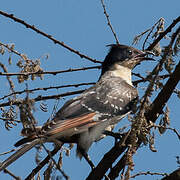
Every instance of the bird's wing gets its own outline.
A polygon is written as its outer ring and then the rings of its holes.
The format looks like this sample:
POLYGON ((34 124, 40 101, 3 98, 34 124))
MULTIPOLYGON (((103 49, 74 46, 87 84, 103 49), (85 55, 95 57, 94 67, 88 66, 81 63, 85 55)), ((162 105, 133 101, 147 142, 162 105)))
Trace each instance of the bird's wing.
POLYGON ((42 127, 42 131, 46 136, 50 136, 52 138, 64 136, 71 136, 75 134, 78 134, 99 123, 101 122, 96 118, 97 114, 97 112, 85 106, 85 101, 90 101, 95 99, 91 99, 91 95, 96 93, 95 89, 97 89, 93 86, 87 90, 79 96, 72 99, 66 102, 62 108, 58 111, 52 121, 51 121, 47 123, 42 127))
POLYGON ((42 129, 47 136, 57 137, 66 136, 77 134, 87 130, 90 127, 94 126, 115 116, 122 117, 130 111, 134 102, 138 95, 136 89, 119 78, 111 78, 109 79, 101 80, 94 86, 90 88, 83 93, 79 96, 72 99, 66 102, 63 107, 59 110, 53 120, 48 123, 44 125, 42 129))

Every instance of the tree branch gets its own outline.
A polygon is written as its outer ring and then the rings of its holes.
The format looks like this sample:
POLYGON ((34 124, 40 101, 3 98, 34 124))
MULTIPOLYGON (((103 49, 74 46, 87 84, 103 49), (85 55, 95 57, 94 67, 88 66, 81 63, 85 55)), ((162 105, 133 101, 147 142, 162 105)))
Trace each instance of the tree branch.
POLYGON ((153 172, 148 171, 146 172, 140 172, 131 176, 130 178, 136 178, 137 176, 148 175, 154 175, 167 176, 168 174, 167 173, 163 173, 153 172))
POLYGON ((128 140, 125 141, 123 147, 122 144, 123 139, 122 141, 118 142, 110 151, 105 154, 99 163, 96 167, 96 168, 92 170, 86 179, 87 180, 92 180, 96 179, 97 180, 101 180, 107 171, 108 169, 112 167, 112 165, 117 158, 124 152, 127 147, 127 142, 128 140))
POLYGON ((106 8, 104 2, 104 0, 101 0, 101 2, 104 12, 105 15, 108 23, 108 25, 110 28, 116 41, 116 44, 120 44, 116 34, 111 24, 108 13, 107 14, 106 8))
POLYGON ((60 146, 56 146, 50 153, 50 155, 47 155, 47 156, 44 160, 40 162, 36 168, 32 170, 32 172, 24 179, 27 180, 31 180, 44 166, 48 163, 51 158, 52 157, 58 152, 60 148, 58 147, 60 146))
POLYGON ((76 54, 82 58, 88 59, 90 61, 96 63, 100 63, 102 62, 95 59, 93 59, 88 56, 83 54, 76 50, 71 48, 71 47, 67 45, 63 42, 56 39, 50 35, 38 29, 33 25, 28 24, 28 23, 23 20, 16 17, 12 14, 9 14, 0 10, 0 14, 13 20, 16 22, 17 22, 23 25, 27 28, 29 28, 37 33, 38 33, 54 42, 56 44, 58 44, 67 49, 71 52, 76 54))
POLYGON ((83 71, 91 69, 99 69, 102 67, 100 66, 88 66, 90 67, 75 68, 74 69, 70 68, 65 70, 55 71, 39 71, 35 72, 19 73, 6 73, 0 72, 0 76, 16 76, 23 75, 25 76, 37 74, 50 74, 54 75, 62 73, 70 72, 79 71, 83 71))
POLYGON ((172 73, 170 77, 166 83, 163 88, 153 102, 150 107, 150 109, 149 111, 145 113, 146 119, 149 121, 155 122, 156 120, 159 116, 160 113, 161 115, 162 110, 172 94, 176 86, 180 80, 180 61, 177 66, 175 68, 174 72, 172 73))
POLYGON ((31 93, 35 91, 46 91, 50 89, 57 89, 71 87, 77 87, 87 85, 93 85, 96 83, 94 82, 88 82, 90 83, 86 83, 72 84, 67 85, 55 86, 46 87, 31 89, 25 89, 21 91, 17 91, 13 93, 11 93, 2 97, 1 99, 0 97, 0 100, 2 100, 6 98, 16 94, 16 95, 19 94, 28 93, 26 92, 31 93))
POLYGON ((179 168, 167 176, 161 179, 162 180, 180 180, 180 168, 179 168))
POLYGON ((16 180, 22 180, 20 179, 22 178, 18 177, 11 172, 7 169, 4 169, 4 173, 6 173, 10 175, 10 177, 11 175, 13 179, 14 178, 16 180))
MULTIPOLYGON (((48 96, 39 96, 33 99, 29 99, 36 102, 39 101, 53 99, 57 99, 63 97, 72 95, 79 94, 85 91, 83 90, 79 90, 75 91, 72 91, 60 94, 48 96)), ((10 101, 10 102, 1 103, 0 106, 1 107, 3 107, 11 105, 19 105, 23 103, 23 101, 21 100, 17 100, 13 102, 10 101)))
POLYGON ((180 22, 180 16, 174 20, 173 21, 171 25, 163 32, 159 35, 157 39, 155 39, 153 43, 149 45, 149 47, 145 50, 151 51, 163 37, 167 35, 165 34, 167 34, 173 30, 171 29, 175 26, 176 26, 177 23, 180 22))

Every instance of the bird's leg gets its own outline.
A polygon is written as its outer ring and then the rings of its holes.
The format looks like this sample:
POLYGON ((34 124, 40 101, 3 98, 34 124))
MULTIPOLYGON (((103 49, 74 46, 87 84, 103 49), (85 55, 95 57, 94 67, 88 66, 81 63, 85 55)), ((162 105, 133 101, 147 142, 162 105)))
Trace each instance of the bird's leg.
POLYGON ((92 171, 95 167, 88 154, 81 149, 80 148, 80 152, 85 159, 91 167, 92 169, 92 171))

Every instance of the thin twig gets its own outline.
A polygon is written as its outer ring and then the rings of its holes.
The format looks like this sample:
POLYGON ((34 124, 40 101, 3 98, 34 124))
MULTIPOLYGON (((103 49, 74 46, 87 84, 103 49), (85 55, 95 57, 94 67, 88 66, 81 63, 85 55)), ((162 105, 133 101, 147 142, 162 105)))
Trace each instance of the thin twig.
POLYGON ((21 57, 23 60, 24 58, 23 54, 22 54, 10 47, 8 45, 1 42, 0 41, 0 45, 5 47, 6 48, 11 52, 12 52, 17 55, 21 57))
POLYGON ((177 169, 171 173, 167 176, 164 177, 160 180, 179 180, 180 178, 180 168, 177 169))
POLYGON ((37 28, 33 25, 28 24, 28 23, 23 20, 16 17, 12 14, 9 14, 3 11, 0 11, 0 14, 13 20, 16 22, 17 22, 23 25, 27 28, 29 28, 37 33, 38 33, 54 42, 56 44, 58 44, 72 52, 76 54, 82 58, 88 59, 90 61, 96 63, 100 63, 102 62, 95 59, 93 59, 88 56, 81 53, 77 50, 74 49, 67 45, 63 42, 56 39, 50 35, 44 32, 37 28))
POLYGON ((150 35, 156 26, 163 18, 161 18, 158 20, 159 21, 155 23, 152 27, 151 29, 150 27, 150 31, 146 37, 142 47, 143 51, 145 49, 145 45, 150 35))
POLYGON ((176 26, 177 23, 180 22, 180 16, 178 17, 174 20, 173 21, 169 27, 163 32, 160 34, 159 34, 158 38, 155 39, 153 43, 149 45, 149 47, 145 50, 151 51, 163 37, 166 36, 167 33, 171 32, 172 28, 175 26, 176 26))
POLYGON ((0 152, 0 156, 11 153, 12 152, 19 150, 18 149, 17 147, 16 149, 12 149, 12 150, 1 153, 0 152))
MULTIPOLYGON (((7 121, 11 121, 12 119, 13 118, 4 118, 0 117, 0 120, 7 121)), ((13 121, 19 123, 22 121, 13 119, 13 121)))
POLYGON ((21 180, 21 178, 17 176, 16 176, 11 172, 7 169, 4 169, 4 173, 6 173, 13 177, 15 180, 21 180))
POLYGON ((6 95, 1 98, 0 99, 1 100, 2 100, 15 94, 17 95, 18 94, 28 93, 26 92, 31 93, 35 91, 46 91, 50 89, 57 89, 71 87, 77 87, 87 85, 93 85, 96 83, 94 82, 88 82, 90 83, 86 83, 72 84, 67 85, 55 86, 46 87, 31 89, 25 89, 21 91, 17 91, 13 93, 6 95))
POLYGON ((46 158, 38 164, 38 166, 34 169, 32 171, 25 179, 26 180, 31 180, 44 166, 48 163, 51 158, 52 157, 59 151, 59 147, 55 147, 54 150, 53 150, 50 152, 51 156, 48 154, 46 158))
POLYGON ((19 73, 6 73, 0 72, 0 76, 17 76, 22 75, 26 76, 31 75, 37 74, 35 75, 40 74, 50 74, 54 75, 62 73, 71 72, 78 71, 82 71, 92 69, 99 69, 102 67, 100 66, 91 66, 89 67, 76 68, 74 69, 70 68, 66 70, 54 71, 44 71, 46 72, 42 71, 35 72, 19 73))
MULTIPOLYGON (((134 75, 142 79, 133 81, 133 85, 136 86, 138 85, 136 84, 143 83, 149 81, 151 81, 151 79, 149 75, 146 77, 141 76, 140 74, 138 74, 134 75)), ((157 76, 157 79, 161 80, 164 79, 168 78, 172 75, 170 74, 164 74, 166 75, 161 75, 157 76)))
POLYGON ((175 42, 175 40, 177 36, 180 32, 180 26, 179 26, 176 31, 172 34, 171 41, 169 45, 170 46, 172 47, 174 42, 175 42))
POLYGON ((150 28, 145 31, 136 36, 135 37, 133 40, 132 45, 137 44, 140 40, 144 34, 145 34, 152 29, 150 28))
POLYGON ((174 129, 176 128, 162 126, 160 125, 156 125, 154 124, 149 127, 159 128, 162 128, 173 131, 177 136, 179 139, 180 141, 180 132, 179 134, 178 130, 174 129))
MULTIPOLYGON (((69 176, 67 175, 66 174, 59 166, 56 162, 52 156, 51 152, 46 148, 44 144, 42 144, 43 147, 52 161, 56 167, 56 169, 58 169, 66 180, 69 180, 69 176)), ((58 142, 58 146, 56 143, 56 146, 60 149, 62 147, 63 143, 62 142, 60 146, 58 142)))
POLYGON ((101 0, 101 2, 104 12, 105 15, 108 23, 108 25, 110 28, 113 34, 116 41, 116 44, 120 44, 116 34, 114 30, 110 21, 108 13, 107 13, 105 5, 104 0, 101 0))
POLYGON ((130 178, 134 178, 138 176, 145 175, 155 175, 168 176, 168 174, 167 173, 163 173, 153 172, 148 171, 146 172, 140 172, 135 174, 130 177, 130 178))
MULTIPOLYGON (((14 88, 14 84, 10 77, 6 76, 8 77, 6 77, 9 83, 10 89, 12 92, 15 92, 14 88)), ((0 63, 0 67, 2 68, 5 73, 8 73, 7 69, 4 64, 0 63)))
MULTIPOLYGON (((36 102, 39 101, 53 99, 59 99, 59 98, 68 96, 72 95, 79 94, 85 91, 86 90, 79 90, 75 91, 72 91, 60 94, 47 96, 38 96, 35 98, 29 100, 31 100, 36 102)), ((22 100, 17 100, 13 102, 8 102, 2 103, 1 102, 0 107, 3 107, 11 105, 19 105, 23 103, 22 100)))

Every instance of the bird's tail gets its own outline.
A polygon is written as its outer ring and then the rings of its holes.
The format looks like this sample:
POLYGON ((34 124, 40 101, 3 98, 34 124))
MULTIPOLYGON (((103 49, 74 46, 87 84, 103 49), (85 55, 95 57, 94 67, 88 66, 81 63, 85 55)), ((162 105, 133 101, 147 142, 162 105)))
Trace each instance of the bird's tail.
POLYGON ((14 144, 15 147, 18 147, 24 144, 29 143, 36 139, 37 139, 37 137, 33 137, 33 138, 26 137, 26 138, 21 139, 14 144))
POLYGON ((18 150, 4 161, 1 163, 0 164, 0 171, 1 171, 3 170, 15 161, 24 154, 31 149, 36 145, 42 143, 43 143, 44 140, 42 139, 36 139, 34 140, 28 144, 24 145, 23 147, 18 150))

